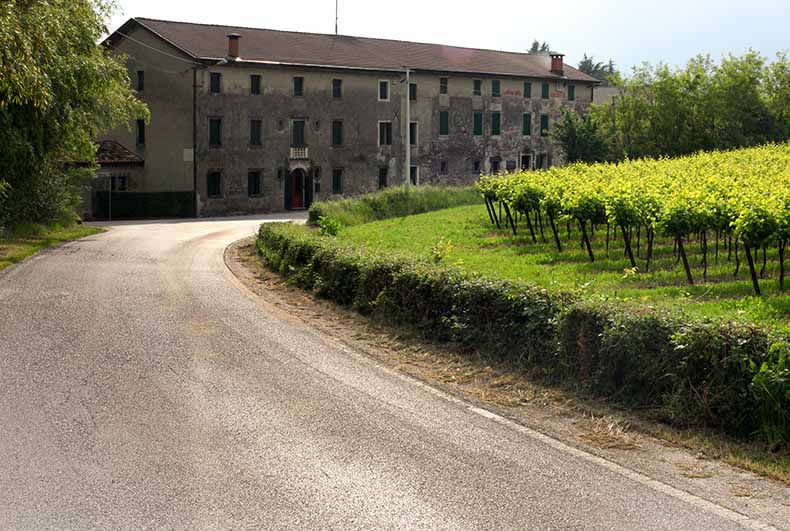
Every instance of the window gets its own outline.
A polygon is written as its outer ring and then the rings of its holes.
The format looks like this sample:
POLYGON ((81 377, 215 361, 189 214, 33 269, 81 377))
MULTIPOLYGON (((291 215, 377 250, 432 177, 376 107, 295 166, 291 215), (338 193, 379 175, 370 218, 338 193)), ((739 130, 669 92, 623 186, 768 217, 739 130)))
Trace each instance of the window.
POLYGON ((417 84, 415 83, 410 83, 409 86, 409 100, 412 101, 416 101, 417 99, 417 84))
POLYGON ((573 101, 575 100, 576 96, 576 94, 575 89, 576 89, 575 85, 569 85, 568 88, 568 100, 573 101))
POLYGON ((118 175, 114 176, 111 176, 111 190, 114 192, 123 192, 128 191, 128 176, 124 175, 118 175))
POLYGON ((525 98, 530 98, 532 97, 531 92, 532 83, 529 81, 525 81, 524 83, 523 96, 525 98))
POLYGON ((531 167, 531 156, 528 154, 522 154, 520 157, 520 166, 522 170, 529 170, 531 167))
POLYGON ((481 161, 479 160, 474 160, 473 163, 473 169, 474 173, 480 173, 481 169, 481 161))
POLYGON ((144 146, 146 141, 145 134, 145 129, 146 125, 144 119, 137 119, 137 128, 136 143, 140 146, 144 146))
POLYGON ((209 118, 209 146, 222 146, 222 118, 209 118))
POLYGON ((482 94, 482 80, 476 80, 478 79, 474 80, 473 81, 473 96, 481 96, 482 94))
POLYGON ((501 134, 501 112, 491 112, 491 136, 497 136, 501 134))
POLYGON ((500 97, 501 95, 501 84, 500 80, 492 80, 492 96, 495 97, 500 97))
POLYGON ((545 153, 542 153, 537 155, 536 168, 541 169, 546 169, 547 167, 547 158, 545 153))
POLYGON ((332 82, 332 97, 335 98, 341 98, 342 96, 342 79, 333 79, 332 82))
POLYGON ((409 129, 409 137, 410 135, 409 141, 410 145, 415 146, 413 145, 418 145, 419 141, 419 131, 418 122, 411 122, 409 129))
POLYGON ((540 121, 541 119, 541 136, 545 137, 548 136, 549 128, 549 115, 547 114, 541 114, 540 121))
POLYGON ((342 194, 342 188, 343 168, 334 168, 332 174, 332 194, 342 194))
POLYGON ((440 163, 439 174, 442 175, 447 175, 448 171, 448 161, 446 160, 441 160, 440 163))
POLYGON ((522 136, 531 136, 531 113, 523 113, 522 136))
POLYGON ((144 71, 140 70, 138 71, 137 72, 137 91, 143 91, 144 89, 144 82, 145 80, 144 75, 144 71))
POLYGON ((209 172, 207 179, 207 193, 209 197, 220 197, 222 194, 222 186, 221 172, 216 170, 209 172))
POLYGON ((250 95, 260 95, 261 91, 261 76, 257 74, 252 74, 254 75, 250 75, 250 95))
POLYGON ((473 119, 473 133, 475 136, 479 136, 483 135, 483 112, 474 112, 473 119))
POLYGON ((549 94, 550 88, 549 83, 544 82, 541 86, 541 95, 542 99, 549 99, 549 94))
POLYGON ((498 173, 500 170, 500 161, 498 157, 494 158, 493 156, 490 161, 491 163, 491 173, 498 173))
POLYGON ((440 94, 447 94, 448 92, 448 78, 444 77, 440 79, 440 94))
POLYGON ((449 136, 449 111, 441 111, 439 116, 440 120, 439 129, 439 136, 449 136))
POLYGON ((294 119, 292 122, 292 147, 302 147, 306 145, 305 132, 305 119, 294 119))
POLYGON ((380 80, 379 84, 378 101, 389 101, 389 81, 385 80, 380 80))
POLYGON ((250 121, 250 145, 254 146, 258 146, 262 145, 262 121, 258 119, 254 119, 250 121))
POLYGON ((257 170, 248 172, 248 196, 256 196, 261 194, 261 172, 257 170))
POLYGON ((222 73, 211 72, 210 75, 210 90, 211 94, 221 94, 221 87, 222 73))
POLYGON ((343 144, 343 122, 339 120, 334 120, 336 121, 332 121, 332 126, 331 141, 333 146, 339 146, 343 144))
POLYGON ((380 167, 379 166, 378 183, 378 188, 381 189, 387 187, 388 183, 387 184, 388 174, 388 167, 384 166, 380 167))
POLYGON ((294 76, 293 79, 293 97, 304 97, 304 78, 300 76, 294 76))
POLYGON ((379 122, 379 145, 392 145, 392 122, 379 122))
POLYGON ((411 165, 413 166, 410 166, 410 173, 409 171, 411 184, 415 186, 419 184, 419 167, 415 165, 411 165))

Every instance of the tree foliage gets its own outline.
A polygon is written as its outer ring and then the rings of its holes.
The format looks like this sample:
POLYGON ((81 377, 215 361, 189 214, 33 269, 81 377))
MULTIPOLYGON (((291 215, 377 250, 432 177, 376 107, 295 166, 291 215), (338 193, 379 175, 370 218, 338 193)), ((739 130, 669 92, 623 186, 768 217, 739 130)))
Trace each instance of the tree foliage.
POLYGON ((750 51, 739 57, 728 55, 717 65, 707 56, 698 56, 689 61, 685 67, 674 69, 662 64, 655 66, 645 64, 634 69, 633 75, 619 83, 621 91, 614 103, 593 108, 593 112, 604 126, 611 160, 657 156, 675 156, 713 149, 729 149, 785 140, 790 136, 790 64, 786 53, 780 53, 770 65, 758 52, 750 51))
POLYGON ((546 54, 550 53, 550 46, 546 41, 541 42, 536 39, 533 42, 530 48, 527 53, 532 54, 546 54))
POLYGON ((596 62, 593 56, 588 56, 584 54, 583 59, 579 62, 578 67, 579 70, 606 83, 608 83, 610 77, 615 76, 619 76, 619 72, 616 68, 614 62, 611 58, 607 63, 601 62, 596 62))
POLYGON ((147 108, 134 95, 122 57, 114 55, 97 43, 106 31, 105 23, 114 5, 105 0, 5 0, 0 5, 0 164, 7 187, 5 198, 0 197, 0 222, 48 221, 70 215, 77 200, 78 185, 90 172, 90 165, 75 166, 73 162, 95 162, 95 136, 101 131, 128 122, 130 118, 148 118, 147 108))
POLYGON ((605 161, 607 156, 604 136, 601 131, 597 117, 588 113, 580 117, 576 112, 563 108, 561 118, 556 124, 551 133, 552 140, 562 148, 567 162, 586 162, 591 163, 605 161))

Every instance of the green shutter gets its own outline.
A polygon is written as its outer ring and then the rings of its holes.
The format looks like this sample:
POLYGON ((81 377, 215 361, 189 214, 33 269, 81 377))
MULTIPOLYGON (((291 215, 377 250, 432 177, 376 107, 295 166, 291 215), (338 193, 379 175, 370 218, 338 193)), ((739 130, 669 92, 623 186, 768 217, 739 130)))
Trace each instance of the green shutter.
POLYGON ((549 99, 549 94, 550 88, 549 83, 542 83, 542 96, 541 94, 542 99, 549 99))
POLYGON ((501 114, 498 112, 493 112, 491 116, 491 132, 492 136, 496 136, 500 135, 501 131, 501 114))
POLYGON ((531 113, 523 113, 523 119, 522 134, 525 136, 531 136, 531 113))
POLYGON ((531 86, 532 86, 531 82, 525 80, 524 85, 524 98, 531 98, 531 86))
POLYGON ((441 136, 445 136, 449 135, 449 111, 440 111, 440 129, 439 133, 441 136))
POLYGON ((573 101, 575 100, 575 85, 569 85, 568 88, 568 100, 573 101))
POLYGON ((546 114, 542 114, 541 117, 541 136, 546 136, 548 135, 549 127, 549 116, 546 114))
POLYGON ((492 96, 497 97, 501 96, 501 85, 499 80, 492 80, 492 96))
POLYGON ((473 119, 473 135, 478 136, 483 135, 483 112, 474 112, 473 119))

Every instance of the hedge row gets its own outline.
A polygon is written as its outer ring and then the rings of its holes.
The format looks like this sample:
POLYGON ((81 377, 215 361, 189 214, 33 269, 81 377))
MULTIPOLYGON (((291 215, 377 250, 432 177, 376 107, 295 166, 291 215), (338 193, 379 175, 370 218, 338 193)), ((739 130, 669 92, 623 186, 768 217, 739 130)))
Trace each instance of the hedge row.
POLYGON ((482 204, 483 200, 478 192, 472 187, 402 186, 387 188, 378 192, 350 198, 328 200, 314 203, 309 210, 308 224, 316 225, 320 217, 326 216, 338 221, 345 226, 351 226, 387 218, 403 216, 459 206, 475 204, 482 204))
POLYGON ((551 381, 569 384, 590 395, 606 398, 631 407, 653 408, 676 425, 706 425, 739 437, 760 437, 774 444, 790 445, 790 338, 750 324, 694 321, 653 309, 581 301, 573 293, 553 292, 528 284, 488 279, 455 269, 390 255, 376 255, 304 227, 287 224, 264 224, 258 232, 257 249, 265 263, 299 286, 361 312, 399 324, 408 324, 426 338, 456 342, 473 349, 508 358, 540 373, 551 381))

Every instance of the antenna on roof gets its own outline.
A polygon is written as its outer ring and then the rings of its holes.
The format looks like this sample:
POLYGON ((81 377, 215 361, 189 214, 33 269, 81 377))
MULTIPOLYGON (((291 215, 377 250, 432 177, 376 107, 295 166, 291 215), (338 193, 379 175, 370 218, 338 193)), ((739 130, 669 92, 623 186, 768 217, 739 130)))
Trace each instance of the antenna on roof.
POLYGON ((335 17, 335 35, 339 34, 338 33, 338 0, 335 0, 335 6, 336 10, 335 17))

